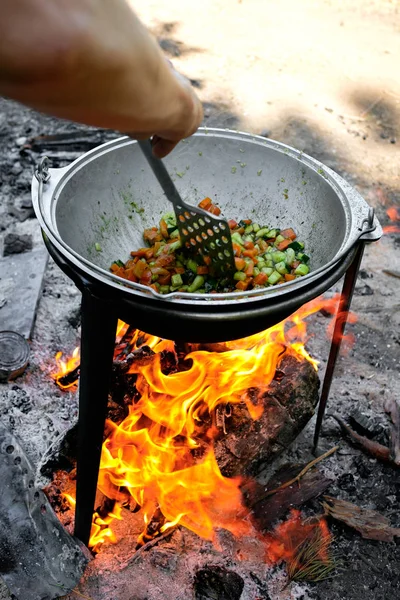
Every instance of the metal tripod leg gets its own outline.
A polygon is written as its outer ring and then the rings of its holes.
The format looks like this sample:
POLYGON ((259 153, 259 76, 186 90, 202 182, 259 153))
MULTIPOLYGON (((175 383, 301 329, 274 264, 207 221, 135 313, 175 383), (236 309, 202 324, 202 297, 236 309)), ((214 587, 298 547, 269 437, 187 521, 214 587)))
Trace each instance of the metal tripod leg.
POLYGON ((343 335, 347 321, 347 317, 350 307, 359 269, 363 254, 365 244, 360 242, 357 252, 352 263, 345 274, 341 297, 336 316, 331 346, 327 365, 320 398, 313 443, 315 452, 318 444, 322 422, 326 407, 334 371, 342 340, 343 335))
POLYGON ((117 317, 110 306, 92 295, 88 290, 84 288, 82 298, 81 355, 81 369, 80 374, 77 464, 76 507, 75 518, 75 536, 87 546, 89 541, 97 484, 107 406, 108 394, 110 383, 117 322, 117 317))

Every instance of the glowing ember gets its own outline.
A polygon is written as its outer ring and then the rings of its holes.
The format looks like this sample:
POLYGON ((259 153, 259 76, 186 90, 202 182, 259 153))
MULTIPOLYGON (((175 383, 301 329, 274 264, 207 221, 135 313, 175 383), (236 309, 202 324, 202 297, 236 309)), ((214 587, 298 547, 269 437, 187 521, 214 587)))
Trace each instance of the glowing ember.
MULTIPOLYGON (((300 361, 307 359, 317 370, 317 362, 310 357, 304 346, 307 339, 305 318, 322 309, 333 315, 336 311, 339 299, 338 295, 331 299, 317 299, 304 306, 287 320, 261 333, 224 344, 225 352, 194 351, 186 355, 187 370, 165 374, 162 369, 162 351, 175 352, 175 343, 135 330, 128 341, 123 336, 129 328, 122 323, 117 334, 118 351, 128 346, 130 351, 146 344, 156 353, 144 361, 134 361, 128 373, 137 375, 135 386, 140 398, 129 406, 129 414, 121 423, 107 422, 108 436, 103 445, 98 487, 105 496, 118 503, 108 517, 94 516, 90 545, 97 550, 104 541, 116 541, 109 526, 112 520, 121 518, 120 506, 130 497, 142 511, 145 532, 154 515, 162 514, 163 520, 157 532, 161 533, 174 525, 181 524, 205 539, 216 541, 215 533, 217 528, 224 528, 236 535, 242 535, 251 531, 242 502, 240 489, 241 479, 222 477, 213 450, 213 442, 216 432, 212 416, 219 405, 244 403, 253 419, 259 419, 264 408, 251 399, 249 390, 257 389, 259 397, 267 391, 274 377, 277 366, 284 355, 289 354, 300 361)), ((143 533, 137 541, 142 544, 147 537, 143 533)))
MULTIPOLYGON (((400 222, 400 207, 398 206, 396 207, 390 207, 386 212, 388 216, 391 221, 400 222)), ((383 227, 383 231, 385 234, 396 233, 400 233, 400 225, 395 224, 397 225, 390 225, 383 227)))

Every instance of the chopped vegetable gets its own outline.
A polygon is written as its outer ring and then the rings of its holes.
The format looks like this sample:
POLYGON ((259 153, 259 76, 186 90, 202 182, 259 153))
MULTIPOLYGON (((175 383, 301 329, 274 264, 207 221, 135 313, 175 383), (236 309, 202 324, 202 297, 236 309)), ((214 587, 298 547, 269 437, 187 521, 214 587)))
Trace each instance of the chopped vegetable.
MULTIPOLYGON (((297 240, 296 234, 292 228, 280 229, 257 223, 249 219, 236 220, 232 219, 228 220, 235 258, 235 272, 233 276, 216 279, 213 275, 211 256, 185 254, 179 236, 175 214, 171 212, 162 216, 158 227, 146 228, 143 233, 144 242, 147 246, 131 252, 131 258, 125 263, 118 259, 113 262, 109 270, 114 274, 129 281, 152 287, 157 293, 166 294, 177 291, 197 294, 242 291, 266 287, 292 281, 309 273, 309 256, 304 253, 304 243, 297 240)), ((220 215, 220 209, 208 196, 200 202, 199 207, 215 215, 220 215)), ((101 251, 100 244, 95 244, 96 251, 101 251)))

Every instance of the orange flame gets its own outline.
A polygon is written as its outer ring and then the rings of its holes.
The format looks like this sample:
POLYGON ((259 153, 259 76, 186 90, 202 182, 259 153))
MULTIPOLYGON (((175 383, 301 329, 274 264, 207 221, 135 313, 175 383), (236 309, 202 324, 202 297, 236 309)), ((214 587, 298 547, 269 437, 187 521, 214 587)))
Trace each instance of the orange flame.
MULTIPOLYGON (((253 419, 258 419, 264 409, 257 399, 268 390, 278 365, 284 354, 290 354, 300 361, 306 359, 317 369, 318 362, 310 357, 304 345, 307 339, 306 317, 322 309, 333 315, 337 312, 340 295, 328 299, 319 298, 305 305, 285 321, 260 333, 224 344, 222 352, 192 351, 184 359, 189 369, 167 374, 163 373, 162 352, 166 350, 175 353, 175 343, 135 330, 127 343, 131 349, 146 344, 156 352, 148 360, 133 362, 128 373, 137 375, 135 386, 140 398, 129 406, 129 415, 120 423, 107 422, 108 436, 103 445, 98 483, 98 487, 105 496, 116 501, 118 507, 130 497, 141 509, 145 528, 151 521, 154 514, 161 513, 165 519, 158 530, 162 532, 175 525, 181 524, 206 539, 216 542, 216 529, 225 528, 237 536, 250 532, 240 490, 241 479, 222 477, 213 450, 213 439, 222 433, 215 424, 215 409, 222 405, 244 403, 253 419)), ((105 519, 95 514, 90 545, 98 549, 104 541, 116 541, 109 527, 112 520, 121 518, 121 511, 116 509, 105 519)))
MULTIPOLYGON (((386 212, 388 216, 391 221, 400 221, 400 207, 398 206, 396 207, 394 206, 389 208, 386 212)), ((400 233, 400 225, 389 225, 384 227, 383 226, 383 231, 385 234, 396 233, 400 233)))
POLYGON ((61 389, 66 390, 72 388, 76 388, 77 380, 75 380, 69 383, 65 384, 62 383, 61 379, 71 372, 75 370, 79 366, 80 362, 80 356, 79 347, 76 347, 73 352, 71 357, 64 359, 62 358, 63 354, 60 350, 55 357, 57 368, 58 370, 52 376, 57 384, 61 389))
MULTIPOLYGON (((307 541, 314 544, 313 551, 314 558, 324 562, 329 561, 329 546, 332 540, 332 536, 328 528, 327 522, 324 517, 315 519, 303 520, 300 510, 292 509, 289 518, 274 529, 273 533, 268 533, 264 536, 264 540, 266 547, 266 558, 268 563, 272 564, 276 564, 282 561, 288 562, 292 561, 296 561, 296 555, 302 545, 307 541)), ((305 565, 297 564, 296 567, 300 570, 305 565)))

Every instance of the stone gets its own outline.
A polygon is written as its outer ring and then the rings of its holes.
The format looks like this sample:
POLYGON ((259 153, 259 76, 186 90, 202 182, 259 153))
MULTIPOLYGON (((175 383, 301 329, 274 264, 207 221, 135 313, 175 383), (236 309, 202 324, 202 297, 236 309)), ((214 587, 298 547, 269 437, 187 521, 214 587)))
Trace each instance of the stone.
POLYGON ((14 254, 19 254, 33 249, 32 235, 28 234, 23 234, 19 235, 14 233, 9 233, 5 235, 4 242, 4 248, 3 255, 8 256, 14 254))

